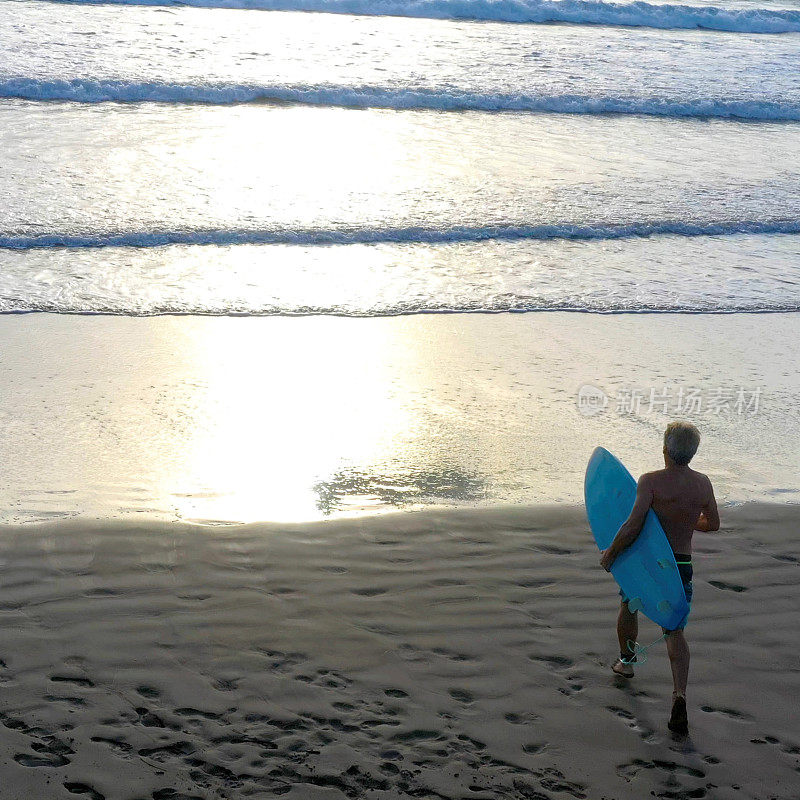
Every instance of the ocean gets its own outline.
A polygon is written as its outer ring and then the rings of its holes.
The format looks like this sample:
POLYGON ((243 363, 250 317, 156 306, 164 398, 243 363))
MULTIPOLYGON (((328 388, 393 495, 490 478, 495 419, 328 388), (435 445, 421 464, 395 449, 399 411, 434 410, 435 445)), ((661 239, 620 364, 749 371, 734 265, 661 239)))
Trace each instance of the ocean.
POLYGON ((321 0, 80 3, 3 1, 0 19, 0 197, 0 310, 7 312, 381 315, 434 311, 786 311, 800 308, 800 4, 796 2, 671 5, 582 2, 381 2, 321 0))
POLYGON ((12 520, 49 518, 52 514, 146 512, 201 519, 309 519, 334 513, 446 504, 580 500, 582 469, 594 444, 604 443, 641 470, 653 464, 666 416, 684 411, 678 404, 634 413, 613 402, 599 417, 582 417, 575 403, 581 386, 592 385, 614 398, 633 385, 644 393, 761 393, 758 413, 708 408, 694 415, 707 435, 705 464, 726 501, 796 496, 796 380, 791 363, 800 293, 800 5, 796 0, 676 4, 485 0, 192 0, 186 3, 4 1, 0 5, 0 301, 2 315, 6 462, 0 480, 12 520), (253 473, 255 454, 271 454, 253 473))

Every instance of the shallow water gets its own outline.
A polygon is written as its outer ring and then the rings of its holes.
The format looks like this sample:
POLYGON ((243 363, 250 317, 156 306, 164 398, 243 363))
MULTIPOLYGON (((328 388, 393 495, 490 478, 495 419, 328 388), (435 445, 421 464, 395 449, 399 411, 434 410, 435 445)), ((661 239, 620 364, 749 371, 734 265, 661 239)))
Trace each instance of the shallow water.
MULTIPOLYGON (((0 311, 30 310, 129 313, 330 313, 363 315, 441 310, 788 310, 798 308, 800 204, 800 122, 800 89, 795 72, 800 33, 761 34, 741 26, 734 32, 584 25, 538 25, 429 19, 448 9, 433 3, 403 7, 414 18, 387 16, 387 4, 364 6, 365 15, 111 4, 20 2, 6 3, 0 25, 0 106, 2 149, 0 232, 0 311)), ((737 8, 726 4, 711 15, 721 20, 737 8)), ((503 20, 503 5, 490 7, 503 20)))
POLYGON ((4 169, 0 175, 0 194, 10 199, 0 210, 0 308, 7 310, 240 313, 399 313, 427 310, 579 309, 592 310, 788 310, 800 303, 800 263, 796 231, 800 228, 800 153, 797 125, 617 116, 501 115, 271 107, 54 105, 12 101, 0 106, 4 169))
POLYGON ((306 520, 426 506, 581 501, 585 464, 597 443, 610 448, 635 475, 660 466, 663 429, 672 416, 688 417, 699 425, 704 439, 694 465, 711 476, 722 504, 758 499, 797 501, 798 377, 792 366, 798 315, 605 315, 553 314, 420 315, 365 319, 322 317, 107 317, 33 314, 0 316, 4 374, 0 392, 5 457, 0 464, 0 499, 7 522, 76 515, 113 517, 143 514, 169 520, 306 520), (587 417, 578 408, 578 391, 587 384, 605 392, 609 400, 604 411, 587 417), (698 391, 701 404, 688 406, 688 391, 698 391))
POLYGON ((798 335, 793 314, 731 314, 800 309, 800 86, 795 73, 800 44, 792 5, 719 3, 713 9, 554 3, 547 14, 579 14, 572 25, 508 22, 508 4, 463 3, 465 15, 492 20, 436 20, 447 4, 421 3, 390 17, 385 3, 334 14, 214 8, 30 2, 3 3, 0 30, 0 306, 3 317, 6 518, 31 520, 56 515, 150 513, 172 519, 295 519, 426 505, 579 500, 583 467, 595 443, 607 444, 637 472, 657 465, 665 413, 616 413, 617 401, 630 386, 652 391, 764 392, 758 414, 706 411, 694 417, 705 433, 702 461, 728 503, 759 497, 797 498, 797 408, 792 346, 798 335), (611 396, 607 414, 584 418, 575 405, 584 383, 611 396), (681 29, 704 19, 735 30, 681 29), (412 315, 434 311, 503 312, 495 315, 412 315), (631 26, 587 24, 610 13, 631 26), (182 319, 133 319, 153 314, 182 314, 182 319), (198 319, 198 314, 271 319, 198 319), (778 22, 787 33, 762 32, 778 22))

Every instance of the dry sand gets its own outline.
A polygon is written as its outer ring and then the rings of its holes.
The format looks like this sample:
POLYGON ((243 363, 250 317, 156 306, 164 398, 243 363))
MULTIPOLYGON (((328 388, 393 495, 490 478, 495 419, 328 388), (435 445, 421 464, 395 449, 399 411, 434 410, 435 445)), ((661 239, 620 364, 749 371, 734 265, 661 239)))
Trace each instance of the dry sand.
MULTIPOLYGON (((537 798, 797 798, 800 794, 798 571, 797 507, 752 504, 725 511, 723 533, 696 536, 694 614, 687 632, 692 650, 689 738, 674 738, 666 729, 671 684, 663 644, 630 682, 614 677, 616 586, 599 567, 581 508, 524 507, 424 512, 314 523, 206 527, 147 521, 62 521, 2 529, 0 540, 0 738, 3 800, 74 798, 121 800, 266 797, 330 800, 342 798, 537 798)), ((647 643, 661 632, 646 622, 639 637, 647 643)))

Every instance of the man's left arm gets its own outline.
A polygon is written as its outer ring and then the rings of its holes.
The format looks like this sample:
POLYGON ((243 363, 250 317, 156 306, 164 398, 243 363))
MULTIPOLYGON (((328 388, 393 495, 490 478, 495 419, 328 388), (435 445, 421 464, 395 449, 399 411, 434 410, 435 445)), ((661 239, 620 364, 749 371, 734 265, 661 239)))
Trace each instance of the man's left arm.
POLYGON ((628 518, 622 525, 608 549, 603 552, 600 563, 605 570, 609 571, 615 559, 636 540, 642 529, 647 514, 653 502, 653 492, 648 475, 642 475, 637 484, 637 492, 635 502, 628 518))

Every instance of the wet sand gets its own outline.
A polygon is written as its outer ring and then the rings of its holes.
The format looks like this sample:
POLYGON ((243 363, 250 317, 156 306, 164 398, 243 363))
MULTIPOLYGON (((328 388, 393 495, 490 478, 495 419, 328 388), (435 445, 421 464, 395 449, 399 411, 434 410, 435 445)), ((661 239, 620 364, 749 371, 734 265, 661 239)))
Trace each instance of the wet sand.
POLYGON ((128 317, 37 314, 0 316, 0 424, 4 459, 0 459, 0 521, 16 523, 80 515, 103 517, 146 514, 174 520, 293 521, 429 505, 492 505, 581 502, 584 470, 594 446, 605 445, 636 475, 659 466, 664 426, 674 416, 692 419, 704 435, 695 466, 710 475, 721 503, 753 500, 798 502, 797 455, 800 450, 800 373, 795 367, 800 314, 666 315, 547 314, 446 314, 364 319, 325 317, 128 317), (708 407, 718 390, 764 390, 754 414, 708 407), (579 388, 589 383, 610 395, 608 408, 593 416, 582 416, 575 404, 579 388), (698 412, 676 410, 680 390, 697 389, 705 403, 698 412), (637 387, 644 395, 638 413, 617 411, 627 388, 637 387), (647 399, 669 387, 673 397, 667 412, 647 399))
MULTIPOLYGON (((671 687, 664 645, 657 646, 631 682, 611 675, 617 602, 614 582, 600 568, 581 508, 544 506, 419 512, 301 524, 258 524, 214 527, 140 520, 67 520, 5 528, 0 533, 0 756, 4 765, 2 798, 151 799, 274 797, 331 800, 342 798, 516 798, 796 798, 800 789, 800 738, 796 732, 799 660, 797 507, 748 503, 724 512, 722 533, 695 536, 695 605, 687 635, 693 652, 689 692, 690 736, 676 739, 666 728, 671 687)), ((639 639, 649 643, 661 631, 644 622, 639 639)))

